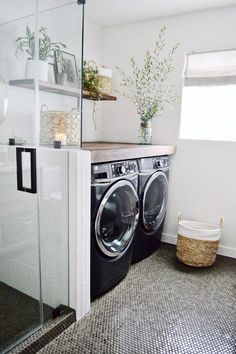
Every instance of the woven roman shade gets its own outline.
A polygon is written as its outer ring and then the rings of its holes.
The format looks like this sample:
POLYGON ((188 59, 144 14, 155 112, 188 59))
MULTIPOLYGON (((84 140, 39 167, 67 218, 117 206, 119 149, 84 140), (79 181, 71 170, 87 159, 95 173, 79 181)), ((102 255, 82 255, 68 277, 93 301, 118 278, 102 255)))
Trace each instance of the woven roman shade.
POLYGON ((236 50, 235 49, 231 50, 225 50, 219 51, 188 53, 186 57, 185 73, 184 74, 185 78, 184 83, 185 86, 196 86, 221 85, 236 84, 236 50))

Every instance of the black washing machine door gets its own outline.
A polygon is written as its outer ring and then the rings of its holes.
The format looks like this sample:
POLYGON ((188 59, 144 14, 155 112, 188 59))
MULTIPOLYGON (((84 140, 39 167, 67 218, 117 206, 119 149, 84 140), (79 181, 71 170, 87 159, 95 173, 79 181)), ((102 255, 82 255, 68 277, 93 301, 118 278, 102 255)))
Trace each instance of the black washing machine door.
POLYGON ((126 248, 132 240, 139 216, 139 201, 137 193, 132 183, 127 180, 119 180, 110 187, 105 194, 99 206, 96 217, 95 224, 95 232, 97 244, 102 253, 109 257, 115 257, 121 254, 126 248))
POLYGON ((166 175, 161 171, 157 171, 149 178, 144 188, 142 202, 142 220, 144 228, 148 233, 153 233, 157 231, 161 224, 164 219, 166 211, 167 206, 168 188, 168 181, 166 175))

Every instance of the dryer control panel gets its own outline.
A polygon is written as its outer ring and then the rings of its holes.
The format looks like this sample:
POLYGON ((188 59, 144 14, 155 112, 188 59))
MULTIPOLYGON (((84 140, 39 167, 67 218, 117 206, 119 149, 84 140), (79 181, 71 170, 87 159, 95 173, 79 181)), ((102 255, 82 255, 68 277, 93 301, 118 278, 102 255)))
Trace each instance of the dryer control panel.
POLYGON ((97 181, 101 181, 105 182, 106 180, 110 180, 114 178, 125 176, 127 176, 138 172, 138 168, 137 161, 135 160, 126 160, 128 161, 123 161, 110 163, 100 164, 92 164, 91 171, 91 177, 92 181, 96 180, 97 181))
POLYGON ((153 168, 156 169, 165 168, 163 167, 168 167, 170 165, 169 162, 169 157, 167 156, 160 156, 158 157, 154 157, 152 160, 153 164, 153 168))
POLYGON ((137 162, 133 160, 128 160, 130 161, 124 161, 113 163, 111 165, 112 173, 112 177, 114 178, 129 175, 134 173, 138 171, 137 162))

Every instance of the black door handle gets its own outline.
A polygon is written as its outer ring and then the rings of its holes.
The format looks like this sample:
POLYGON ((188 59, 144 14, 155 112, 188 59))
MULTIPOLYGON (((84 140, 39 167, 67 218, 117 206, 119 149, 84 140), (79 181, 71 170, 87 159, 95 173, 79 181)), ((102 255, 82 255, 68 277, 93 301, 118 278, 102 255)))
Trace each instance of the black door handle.
POLYGON ((36 194, 37 192, 37 180, 36 159, 36 149, 34 148, 27 148, 17 147, 16 150, 16 155, 17 175, 17 190, 29 193, 36 194), (23 186, 23 177, 22 158, 22 154, 23 152, 30 153, 30 170, 31 188, 30 188, 23 186))

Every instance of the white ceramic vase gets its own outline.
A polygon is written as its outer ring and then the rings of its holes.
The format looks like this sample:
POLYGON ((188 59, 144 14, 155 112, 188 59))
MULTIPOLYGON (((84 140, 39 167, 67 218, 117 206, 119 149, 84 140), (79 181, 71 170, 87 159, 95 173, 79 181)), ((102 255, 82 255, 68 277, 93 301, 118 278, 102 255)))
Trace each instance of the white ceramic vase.
POLYGON ((32 79, 37 78, 41 81, 48 81, 48 62, 46 61, 29 59, 27 60, 26 69, 26 79, 32 79), (38 69, 38 74, 37 72, 38 69))

